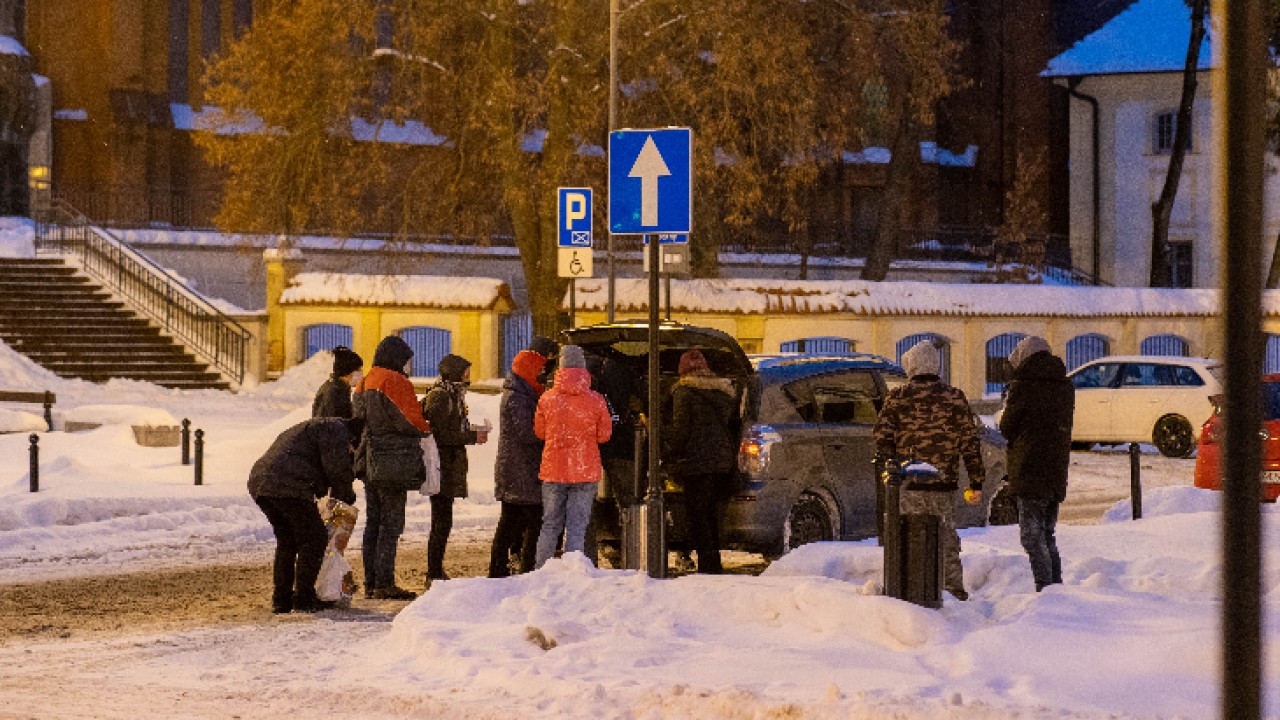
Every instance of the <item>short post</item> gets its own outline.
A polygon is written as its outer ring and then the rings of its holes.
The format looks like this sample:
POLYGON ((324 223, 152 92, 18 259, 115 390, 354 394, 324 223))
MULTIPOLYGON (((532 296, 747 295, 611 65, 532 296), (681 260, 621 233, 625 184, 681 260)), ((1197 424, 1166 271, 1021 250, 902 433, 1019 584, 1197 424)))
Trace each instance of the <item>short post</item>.
POLYGON ((44 417, 49 431, 53 431, 52 406, 54 402, 55 398, 54 394, 50 391, 45 391, 44 396, 43 408, 44 410, 44 417))
POLYGON ((620 525, 621 535, 621 558, 623 568, 639 570, 643 567, 643 536, 645 528, 642 518, 642 504, 639 502, 642 496, 639 491, 644 475, 646 451, 645 442, 645 430, 642 423, 637 422, 635 428, 635 441, 633 457, 633 469, 630 485, 622 495, 628 497, 630 504, 621 509, 620 525))
POLYGON ((185 418, 181 422, 181 465, 190 465, 190 420, 185 418))
POLYGON ((198 486, 203 485, 203 461, 204 439, 204 431, 198 428, 195 432, 194 474, 194 484, 198 486))
POLYGON ((1139 444, 1131 442, 1128 447, 1130 462, 1130 474, 1132 517, 1133 521, 1142 518, 1142 491, 1140 475, 1140 451, 1139 444))
POLYGON ((33 433, 29 437, 30 446, 29 449, 29 488, 32 493, 38 492, 39 486, 39 436, 33 433))
POLYGON ((901 482, 900 468, 896 462, 891 459, 885 461, 884 482, 885 488, 884 495, 883 534, 883 558, 884 592, 885 596, 901 598, 903 594, 903 586, 901 552, 901 516, 900 512, 901 482))
POLYGON ((886 503, 885 499, 886 489, 885 485, 887 479, 884 461, 877 457, 873 462, 873 476, 875 485, 876 517, 876 529, 877 543, 880 547, 885 545, 884 536, 886 503))

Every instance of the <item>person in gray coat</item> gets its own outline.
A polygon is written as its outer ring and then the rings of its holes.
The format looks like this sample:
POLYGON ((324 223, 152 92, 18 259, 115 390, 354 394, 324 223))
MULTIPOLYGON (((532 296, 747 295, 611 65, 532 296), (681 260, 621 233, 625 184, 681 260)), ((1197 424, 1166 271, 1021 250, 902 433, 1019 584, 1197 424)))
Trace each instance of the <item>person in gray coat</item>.
POLYGON ((468 496, 467 477, 469 466, 466 451, 466 445, 482 444, 487 441, 487 428, 472 428, 468 415, 466 393, 470 383, 470 361, 458 355, 446 354, 438 364, 439 380, 430 390, 422 402, 422 413, 430 424, 440 456, 441 490, 431 497, 431 528, 428 543, 426 585, 428 589, 433 581, 450 579, 443 569, 443 560, 452 526, 454 501, 468 496))
POLYGON ((248 492, 271 524, 277 542, 273 565, 272 609, 274 613, 312 612, 334 606, 319 599, 315 587, 328 539, 327 532, 315 500, 328 494, 346 503, 354 503, 352 445, 361 435, 361 421, 336 418, 315 418, 295 425, 282 433, 252 468, 248 480, 248 492))
POLYGON ((345 346, 337 346, 332 349, 333 359, 331 376, 318 390, 313 402, 312 417, 330 417, 349 418, 353 416, 353 408, 351 399, 352 389, 361 381, 363 361, 360 356, 345 346))

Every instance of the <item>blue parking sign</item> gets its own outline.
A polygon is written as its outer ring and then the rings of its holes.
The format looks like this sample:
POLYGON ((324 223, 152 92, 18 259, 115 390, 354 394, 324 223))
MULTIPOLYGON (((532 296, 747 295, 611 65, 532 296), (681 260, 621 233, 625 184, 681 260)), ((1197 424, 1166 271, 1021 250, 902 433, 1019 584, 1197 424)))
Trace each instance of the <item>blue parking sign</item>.
POLYGON ((610 133, 609 150, 609 231, 615 234, 690 233, 692 221, 692 131, 686 127, 642 130, 621 130, 610 133))
POLYGON ((592 230, 593 226, 592 207, 592 188, 570 188, 560 187, 558 191, 558 210, 557 214, 558 242, 559 247, 592 247, 592 230))

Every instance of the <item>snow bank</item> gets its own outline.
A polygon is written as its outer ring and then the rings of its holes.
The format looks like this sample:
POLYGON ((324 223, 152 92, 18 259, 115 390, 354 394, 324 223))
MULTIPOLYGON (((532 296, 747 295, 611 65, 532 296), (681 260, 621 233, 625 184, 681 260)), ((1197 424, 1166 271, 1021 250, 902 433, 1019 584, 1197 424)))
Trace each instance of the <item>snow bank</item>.
POLYGON ((325 350, 315 354, 306 360, 285 370, 277 380, 260 384, 252 388, 244 390, 242 394, 248 396, 295 400, 299 402, 312 400, 320 387, 332 374, 333 356, 331 351, 325 350))
POLYGON ((14 433, 43 432, 47 430, 48 426, 43 417, 35 414, 21 411, 0 408, 0 433, 14 433))
MULTIPOLYGON (((1142 514, 1144 519, 1155 517, 1187 513, 1211 512, 1216 513, 1220 511, 1222 493, 1193 487, 1164 487, 1143 491, 1142 496, 1142 514)), ((1132 521, 1132 499, 1125 499, 1118 502, 1104 514, 1103 521, 1107 523, 1132 521)))
POLYGON ((63 422, 95 423, 102 425, 118 425, 152 427, 175 426, 179 424, 176 418, 166 410, 149 406, 118 404, 81 405, 62 413, 63 422))

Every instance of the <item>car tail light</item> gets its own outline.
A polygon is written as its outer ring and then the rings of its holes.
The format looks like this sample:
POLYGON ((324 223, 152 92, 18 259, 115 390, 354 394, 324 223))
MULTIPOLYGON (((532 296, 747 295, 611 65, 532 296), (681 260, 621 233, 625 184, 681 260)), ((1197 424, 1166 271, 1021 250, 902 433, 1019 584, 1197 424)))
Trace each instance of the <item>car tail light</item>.
POLYGON ((740 471, 750 476, 755 476, 767 472, 770 456, 771 446, 781 439, 774 429, 766 425, 755 425, 750 428, 740 443, 738 458, 738 466, 740 471))

